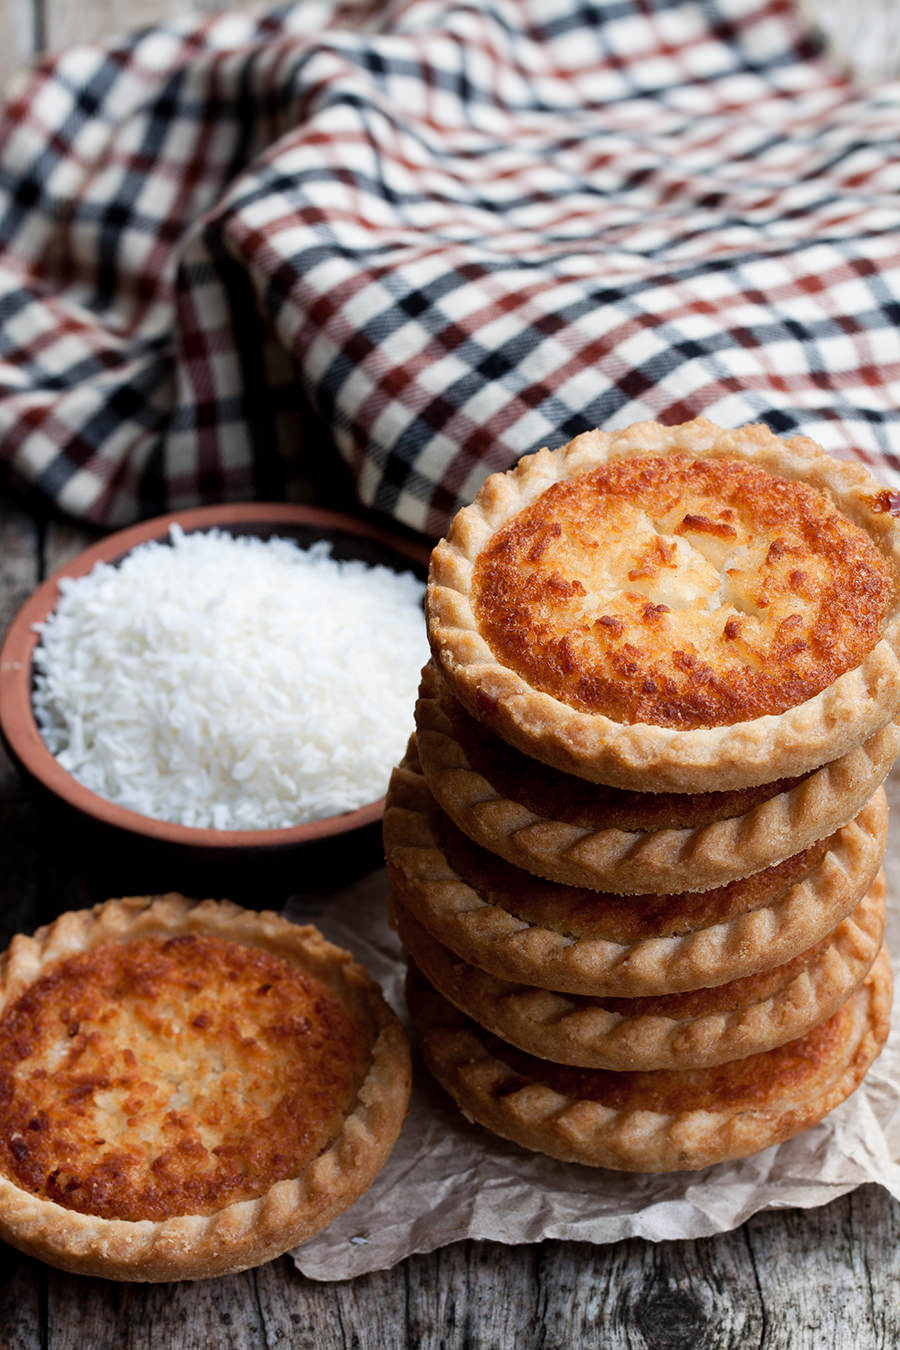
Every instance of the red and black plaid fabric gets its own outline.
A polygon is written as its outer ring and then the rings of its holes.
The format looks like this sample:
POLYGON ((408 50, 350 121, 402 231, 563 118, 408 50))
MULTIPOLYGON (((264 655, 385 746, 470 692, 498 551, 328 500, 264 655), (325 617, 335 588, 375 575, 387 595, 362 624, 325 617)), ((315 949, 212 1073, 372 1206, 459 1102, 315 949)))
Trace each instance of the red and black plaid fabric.
POLYGON ((886 479, 900 482, 900 85, 860 91, 824 60, 787 0, 360 0, 347 4, 307 0, 265 16, 241 14, 163 26, 107 46, 77 48, 18 81, 0 127, 0 458, 74 515, 107 525, 203 501, 289 495, 315 455, 339 453, 351 468, 362 502, 432 535, 492 470, 591 426, 616 427, 647 416, 675 422, 702 411, 725 426, 763 419, 778 432, 805 431, 838 455, 858 454, 886 479))

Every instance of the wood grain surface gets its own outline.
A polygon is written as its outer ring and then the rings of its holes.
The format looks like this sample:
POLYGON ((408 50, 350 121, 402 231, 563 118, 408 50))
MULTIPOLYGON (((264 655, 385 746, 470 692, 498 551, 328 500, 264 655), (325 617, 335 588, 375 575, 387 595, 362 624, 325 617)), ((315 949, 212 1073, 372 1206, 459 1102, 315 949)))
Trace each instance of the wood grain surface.
MULTIPOLYGON (((461 1243, 353 1281, 320 1285, 299 1275, 287 1257, 240 1276, 188 1285, 120 1285, 65 1275, 0 1245, 0 1350, 206 1350, 210 1348, 289 1347, 300 1350, 570 1350, 583 1346, 611 1350, 861 1350, 900 1346, 900 1207, 878 1187, 864 1187, 817 1210, 761 1213, 732 1233, 709 1239, 652 1244, 636 1239, 604 1247, 558 1242, 510 1248, 488 1243, 461 1243)), ((60 911, 105 898, 95 890, 75 849, 61 856, 53 818, 15 773, 0 749, 0 943, 60 911)), ((42 49, 52 50, 160 17, 237 4, 157 0, 0 0, 0 82, 42 49)), ((94 538, 10 490, 0 493, 0 631, 38 581, 94 538)), ((801 0, 865 76, 900 71, 900 7, 895 0, 801 0)))
POLYGON ((900 1340, 900 1319, 895 1295, 897 1232, 872 1187, 810 1215, 791 1213, 757 1216, 734 1235, 701 1241, 653 1245, 636 1240, 601 1249, 568 1242, 507 1249, 479 1243, 458 1244, 428 1257, 411 1258, 400 1269, 339 1284, 317 1285, 295 1274, 287 1258, 230 1279, 180 1286, 118 1286, 48 1272, 32 1285, 27 1266, 14 1277, 18 1283, 7 1296, 21 1319, 5 1346, 135 1350, 166 1345, 201 1350, 208 1348, 289 1347, 293 1350, 419 1350, 574 1350, 578 1347, 618 1350, 809 1350, 896 1346, 900 1340), (884 1247, 862 1236, 884 1222, 884 1247))
MULTIPOLYGON (((637 1239, 603 1247, 552 1241, 520 1248, 471 1241, 408 1260, 392 1270, 342 1282, 318 1283, 301 1276, 287 1257, 238 1276, 187 1285, 123 1285, 65 1275, 0 1245, 0 1350, 206 1350, 210 1348, 289 1347, 293 1350, 616 1350, 823 1350, 872 1350, 900 1345, 900 1207, 879 1187, 865 1187, 818 1210, 760 1213, 734 1232, 704 1240, 653 1244, 637 1239)), ((0 942, 60 912, 106 898, 76 844, 62 847, 55 819, 31 793, 0 750, 0 942)), ((41 579, 93 540, 95 534, 49 515, 10 490, 0 493, 0 629, 41 579)))
MULTIPOLYGON (((162 19, 247 7, 249 0, 0 0, 0 89, 5 85, 11 75, 42 51, 56 52, 71 44, 99 39, 162 19)), ((900 6, 896 0, 796 0, 809 19, 820 26, 836 53, 850 61, 863 78, 887 77, 900 73, 900 6)))

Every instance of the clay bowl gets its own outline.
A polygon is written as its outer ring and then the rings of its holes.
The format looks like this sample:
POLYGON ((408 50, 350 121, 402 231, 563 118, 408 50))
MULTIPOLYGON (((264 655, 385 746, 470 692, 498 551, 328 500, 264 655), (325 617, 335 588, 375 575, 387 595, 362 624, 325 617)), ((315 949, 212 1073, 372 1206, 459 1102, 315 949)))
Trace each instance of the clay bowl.
POLYGON ((214 528, 266 538, 278 535, 296 540, 303 547, 327 538, 336 559, 357 559, 425 577, 429 550, 425 545, 399 537, 350 516, 302 505, 248 503, 202 508, 168 514, 109 535, 74 558, 39 586, 17 614, 0 649, 0 733, 15 763, 37 790, 46 827, 53 833, 54 853, 71 876, 77 876, 98 899, 112 894, 151 893, 172 888, 193 895, 228 897, 261 908, 281 904, 287 895, 329 891, 370 870, 381 862, 380 825, 384 798, 342 814, 283 829, 236 831, 193 828, 147 817, 100 797, 71 777, 44 745, 32 709, 32 656, 38 640, 32 626, 45 620, 57 604, 60 579, 82 577, 98 562, 114 564, 139 544, 166 539, 173 522, 187 533, 214 528))

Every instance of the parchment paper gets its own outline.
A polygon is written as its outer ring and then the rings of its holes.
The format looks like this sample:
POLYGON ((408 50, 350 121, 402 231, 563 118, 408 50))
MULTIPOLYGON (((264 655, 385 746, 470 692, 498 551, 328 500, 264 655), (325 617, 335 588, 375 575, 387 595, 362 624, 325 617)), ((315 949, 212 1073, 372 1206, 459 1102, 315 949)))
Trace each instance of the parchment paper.
MULTIPOLYGON (((605 1243, 636 1235, 653 1240, 700 1237, 731 1230, 760 1209, 819 1206, 866 1182, 879 1182, 900 1200, 900 1003, 897 999, 889 1043, 857 1092, 819 1125, 752 1158, 691 1173, 641 1176, 560 1163, 509 1144, 467 1121, 414 1056, 414 1088, 409 1116, 390 1160, 370 1190, 320 1234, 292 1253, 299 1270, 318 1280, 338 1280, 389 1267, 411 1254, 427 1252, 462 1238, 489 1239, 511 1244, 555 1238, 605 1243)), ((291 917, 312 917, 330 939, 351 950, 380 982, 390 1002, 404 1017, 400 947, 385 918, 386 877, 383 869, 330 899, 320 914, 290 909, 291 917)), ((888 941, 895 956, 895 977, 900 988, 900 809, 896 809, 885 861, 888 884, 888 941)), ((900 769, 895 769, 886 786, 892 806, 900 807, 900 769)))

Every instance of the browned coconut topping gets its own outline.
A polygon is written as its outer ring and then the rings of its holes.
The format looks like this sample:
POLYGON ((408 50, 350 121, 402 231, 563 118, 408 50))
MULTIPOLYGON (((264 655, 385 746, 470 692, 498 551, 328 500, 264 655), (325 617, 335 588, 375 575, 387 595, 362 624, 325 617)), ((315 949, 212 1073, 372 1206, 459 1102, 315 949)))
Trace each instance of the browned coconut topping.
POLYGON ((0 1169, 21 1188, 71 1209, 106 1218, 134 1220, 210 1214, 230 1203, 259 1196, 277 1181, 293 1176, 330 1143, 364 1078, 371 1048, 366 1031, 327 986, 266 951, 213 936, 186 935, 103 945, 61 961, 32 983, 0 1018, 0 1169))
POLYGON ((582 711, 602 713, 617 721, 683 728, 724 725, 781 712, 814 696, 861 661, 879 639, 893 591, 888 566, 867 534, 839 513, 822 493, 804 483, 782 479, 747 461, 673 456, 620 458, 578 477, 555 484, 496 532, 474 563, 473 596, 477 625, 498 659, 539 689, 582 711))

